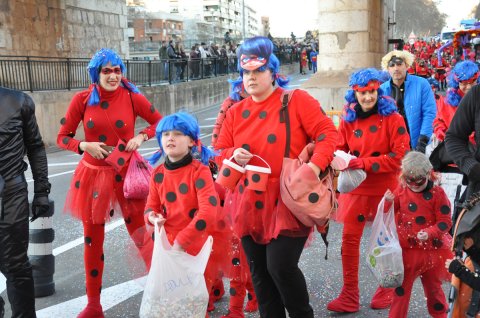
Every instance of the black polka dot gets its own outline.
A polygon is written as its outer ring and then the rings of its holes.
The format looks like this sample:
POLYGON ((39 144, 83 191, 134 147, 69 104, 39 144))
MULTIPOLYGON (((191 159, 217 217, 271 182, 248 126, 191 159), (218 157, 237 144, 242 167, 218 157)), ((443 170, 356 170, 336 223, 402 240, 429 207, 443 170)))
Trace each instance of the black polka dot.
POLYGON ((231 173, 230 169, 229 168, 225 168, 222 172, 222 175, 226 177, 229 177, 231 173))
POLYGON ((168 202, 172 202, 176 201, 177 197, 175 193, 173 192, 168 192, 166 195, 166 199, 168 202))
POLYGON ((94 199, 98 198, 98 192, 96 191, 93 192, 93 197, 94 199))
POLYGON ((121 128, 125 126, 124 122, 121 120, 117 120, 115 124, 115 125, 117 128, 121 128))
POLYGON ((410 202, 408 205, 408 210, 412 212, 416 212, 418 207, 417 208, 417 204, 413 202, 410 202))
POLYGON ((241 195, 244 191, 244 186, 240 184, 238 190, 240 194, 241 192, 241 195))
POLYGON ((88 236, 84 238, 85 244, 90 245, 92 241, 90 237, 88 237, 88 236))
POLYGON ((376 157, 378 157, 382 154, 380 152, 376 151, 377 152, 373 152, 371 155, 371 156, 376 157))
POLYGON ((63 144, 66 145, 69 143, 70 139, 69 137, 64 137, 62 140, 63 144))
POLYGON ((243 144, 241 147, 246 150, 249 151, 250 151, 250 145, 246 144, 243 144))
POLYGON ((193 219, 194 218, 197 211, 197 209, 191 209, 189 212, 189 217, 193 219))
POLYGON ((443 205, 442 207, 441 205, 440 212, 445 215, 446 215, 450 214, 450 210, 451 211, 449 206, 447 205, 443 205))
POLYGON ((117 161, 118 165, 123 166, 125 163, 125 159, 123 158, 119 158, 117 161))
POLYGON ((104 261, 104 255, 103 252, 100 258, 101 261, 104 261))
POLYGON ((214 196, 210 196, 209 199, 209 203, 213 206, 217 206, 217 198, 214 196))
POLYGON ((63 125, 66 123, 66 119, 64 116, 62 119, 61 117, 60 124, 63 125))
POLYGON ((199 179, 195 181, 195 186, 197 189, 201 189, 206 185, 205 180, 201 179, 199 179))
POLYGON ((164 178, 164 174, 162 173, 157 173, 156 175, 155 173, 154 180, 157 183, 162 183, 164 178))
POLYGON ((438 222, 438 228, 442 231, 444 231, 448 229, 448 225, 444 222, 440 222, 439 224, 438 222))
POLYGON ((433 196, 431 192, 427 191, 422 194, 422 195, 424 199, 428 201, 429 200, 431 200, 433 196))
POLYGON ((131 223, 131 219, 132 218, 128 217, 125 219, 124 220, 126 224, 130 224, 131 223))
POLYGON ((109 107, 109 103, 107 101, 103 101, 102 103, 101 101, 101 108, 103 109, 107 109, 109 107))
POLYGON ((98 138, 100 142, 106 142, 107 138, 105 135, 100 135, 98 138))
POLYGON ((373 170, 371 171, 377 172, 380 168, 380 164, 378 163, 373 163, 371 169, 373 170))
POLYGON ((415 222, 419 225, 422 225, 426 223, 426 218, 423 216, 419 216, 415 218, 415 222))
POLYGON ((389 157, 393 158, 397 155, 395 153, 391 152, 389 152, 388 155, 389 157))
POLYGON ((308 199, 310 203, 314 203, 318 202, 319 198, 319 195, 316 193, 310 193, 308 197, 308 199))
POLYGON ((433 247, 437 248, 441 248, 443 246, 443 242, 439 239, 438 238, 434 238, 432 241, 432 243, 433 247))
POLYGON ((116 183, 117 182, 121 182, 122 180, 122 176, 118 174, 115 176, 116 183))
POLYGON ((267 115, 267 112, 265 111, 261 111, 259 114, 259 118, 261 119, 265 119, 267 115))
POLYGON ((264 193, 261 191, 255 190, 254 193, 260 195, 264 193))
POLYGON ((126 145, 124 144, 119 144, 118 148, 120 152, 124 152, 126 148, 126 145))
POLYGON ((155 112, 155 108, 152 104, 150 107, 150 112, 153 113, 155 112))
POLYGON ((365 220, 365 216, 361 214, 357 216, 357 218, 359 222, 364 222, 365 220))
POLYGON ((230 296, 235 296, 236 294, 236 289, 234 288, 230 288, 229 292, 230 294, 230 296))
POLYGON ((111 209, 109 213, 110 217, 113 217, 114 215, 114 209, 111 209))
POLYGON ((152 241, 155 241, 155 232, 153 232, 151 236, 152 241))
POLYGON ((358 138, 362 137, 363 133, 364 132, 360 129, 358 129, 354 131, 354 135, 358 138))
POLYGON ((247 178, 246 179, 245 177, 244 182, 245 187, 248 187, 249 182, 247 178))
POLYGON ((240 259, 238 258, 234 258, 232 259, 232 263, 235 267, 236 266, 240 265, 240 259))
POLYGON ((260 175, 255 173, 255 174, 252 175, 252 181, 256 183, 257 183, 259 182, 261 178, 260 175))
POLYGON ((220 294, 220 290, 218 289, 214 289, 214 293, 213 291, 214 296, 218 297, 220 294))
POLYGON ((75 188, 78 188, 76 189, 80 188, 80 180, 77 180, 75 183, 75 188))
POLYGON ((378 129, 379 128, 375 125, 373 125, 369 127, 370 132, 375 133, 378 129))
POLYGON ((275 143, 277 138, 276 139, 276 135, 275 134, 271 134, 267 136, 267 142, 271 144, 275 143))
POLYGON ((255 203, 255 207, 258 209, 263 209, 264 205, 263 202, 260 201, 256 201, 255 203))
POLYGON ((400 135, 402 135, 406 133, 406 131, 405 127, 399 127, 397 131, 400 135))
POLYGON ((250 115, 250 111, 248 110, 244 110, 242 113, 242 117, 245 119, 249 117, 250 115))
POLYGON ((179 192, 182 194, 186 194, 188 191, 188 185, 184 183, 183 183, 181 184, 180 184, 179 188, 179 192))
POLYGON ((93 269, 92 271, 91 269, 90 275, 93 277, 97 277, 99 273, 97 269, 93 269))
POLYGON ((358 150, 354 150, 353 153, 354 156, 359 157, 360 156, 360 152, 358 150))
POLYGON ((443 304, 439 303, 435 303, 433 306, 434 310, 437 311, 443 311, 445 308, 443 304))
POLYGON ((318 142, 323 141, 326 137, 326 135, 324 134, 320 134, 317 138, 317 140, 318 142))
POLYGON ((225 200, 224 202, 224 200, 220 200, 220 206, 223 207, 224 205, 225 200))
POLYGON ((88 127, 86 128, 93 129, 95 125, 94 126, 94 122, 90 119, 87 123, 86 125, 88 127))
POLYGON ((201 231, 205 229, 206 228, 206 224, 205 220, 198 220, 195 224, 195 228, 199 231, 201 231))
POLYGON ((247 296, 248 300, 253 300, 253 296, 249 293, 247 293, 247 296))
POLYGON ((403 288, 402 287, 398 287, 395 289, 395 293, 399 296, 403 296, 404 294, 405 293, 403 288))
POLYGON ((278 206, 279 199, 277 198, 275 201, 275 206, 278 206))

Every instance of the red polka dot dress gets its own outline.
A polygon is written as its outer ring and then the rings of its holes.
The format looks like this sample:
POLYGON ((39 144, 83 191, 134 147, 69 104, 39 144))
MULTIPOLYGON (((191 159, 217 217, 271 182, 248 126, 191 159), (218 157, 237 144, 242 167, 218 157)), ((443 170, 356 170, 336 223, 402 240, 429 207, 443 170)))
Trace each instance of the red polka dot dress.
MULTIPOLYGON (((295 237, 301 237, 308 236, 312 228, 306 227, 298 221, 283 203, 280 196, 280 188, 279 179, 281 171, 286 140, 286 133, 285 124, 280 121, 281 98, 283 89, 277 88, 268 98, 261 102, 255 102, 250 96, 231 107, 228 111, 217 141, 215 149, 220 151, 220 156, 215 158, 220 166, 222 160, 231 157, 235 149, 242 147, 266 161, 271 168, 266 191, 262 192, 252 190, 247 187, 248 182, 244 175, 225 202, 225 208, 231 210, 235 233, 240 237, 250 235, 257 244, 266 244, 280 235, 295 237)), ((291 126, 291 136, 290 157, 295 158, 310 140, 316 140, 316 146, 311 161, 322 170, 326 169, 333 158, 333 152, 338 137, 336 129, 332 122, 325 114, 316 100, 304 91, 296 89, 288 106, 291 126)), ((247 164, 265 167, 265 163, 255 157, 247 164)))

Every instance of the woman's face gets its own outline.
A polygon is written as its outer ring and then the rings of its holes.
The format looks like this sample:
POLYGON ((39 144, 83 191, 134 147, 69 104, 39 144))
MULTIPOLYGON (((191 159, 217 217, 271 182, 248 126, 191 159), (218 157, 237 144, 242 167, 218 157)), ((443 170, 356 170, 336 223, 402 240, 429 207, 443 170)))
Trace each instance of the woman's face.
POLYGON ((162 134, 161 141, 163 150, 168 157, 171 162, 175 162, 178 161, 187 155, 190 151, 194 144, 193 140, 182 132, 177 130, 172 130, 170 131, 164 131, 162 134))
POLYGON ((465 82, 459 82, 459 89, 464 93, 462 94, 467 94, 467 93, 472 87, 473 85, 474 87, 475 83, 470 83, 463 81, 465 82))
POLYGON ((251 71, 243 69, 243 84, 246 91, 250 96, 251 94, 253 101, 259 102, 265 100, 273 92, 274 88, 272 84, 273 79, 271 70, 267 68, 263 71, 258 69, 251 71))
POLYGON ((119 65, 115 66, 112 66, 109 62, 108 64, 102 67, 100 71, 99 78, 99 83, 101 87, 107 91, 114 91, 120 86, 122 75, 121 69, 119 65))
POLYGON ((357 91, 356 90, 355 95, 363 111, 366 112, 372 109, 375 105, 377 101, 378 95, 378 94, 377 90, 368 90, 366 91, 357 91))

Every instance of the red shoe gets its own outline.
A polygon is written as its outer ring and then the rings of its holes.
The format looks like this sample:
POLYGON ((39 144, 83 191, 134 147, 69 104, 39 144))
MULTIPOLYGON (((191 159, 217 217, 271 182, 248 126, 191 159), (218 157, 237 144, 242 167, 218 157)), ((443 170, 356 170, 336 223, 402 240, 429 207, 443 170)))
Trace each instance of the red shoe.
POLYGON ((371 301, 370 307, 373 309, 385 309, 390 307, 392 303, 393 299, 394 288, 388 288, 378 287, 371 301))
POLYGON ((101 304, 95 304, 89 303, 80 313, 77 317, 78 318, 103 318, 106 316, 104 316, 101 304))
POLYGON ((335 299, 328 303, 327 308, 328 310, 341 313, 351 313, 358 312, 360 307, 359 302, 359 293, 358 289, 354 290, 343 287, 341 292, 339 296, 335 299))
POLYGON ((254 312, 258 311, 258 302, 255 296, 254 296, 249 293, 248 294, 248 300, 247 302, 244 310, 247 312, 254 312))

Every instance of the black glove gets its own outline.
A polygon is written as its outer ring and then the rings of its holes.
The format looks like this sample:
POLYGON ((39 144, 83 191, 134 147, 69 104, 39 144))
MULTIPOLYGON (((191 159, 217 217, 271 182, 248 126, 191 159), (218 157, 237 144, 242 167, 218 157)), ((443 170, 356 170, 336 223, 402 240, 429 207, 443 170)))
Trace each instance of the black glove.
POLYGON ((450 263, 448 270, 449 272, 453 274, 457 274, 461 271, 462 271, 464 267, 462 263, 459 260, 455 259, 450 263))
POLYGON ((476 163, 471 169, 468 175, 468 180, 471 182, 480 182, 480 163, 476 163))
POLYGON ((35 194, 32 203, 32 217, 30 221, 32 222, 47 212, 48 212, 49 208, 49 204, 48 195, 46 194, 35 194))
POLYGON ((419 140, 418 138, 417 144, 415 150, 419 152, 425 153, 427 144, 428 144, 429 139, 428 137, 424 135, 420 135, 419 140))

